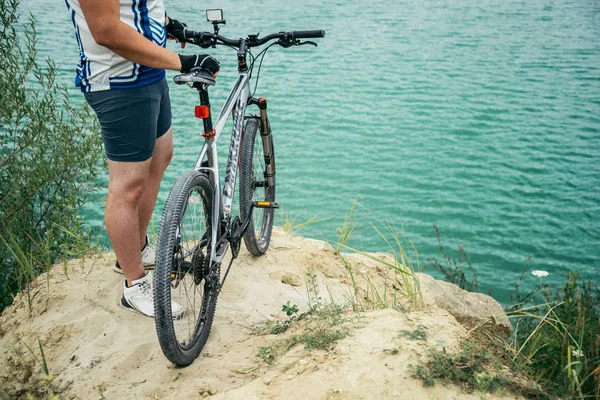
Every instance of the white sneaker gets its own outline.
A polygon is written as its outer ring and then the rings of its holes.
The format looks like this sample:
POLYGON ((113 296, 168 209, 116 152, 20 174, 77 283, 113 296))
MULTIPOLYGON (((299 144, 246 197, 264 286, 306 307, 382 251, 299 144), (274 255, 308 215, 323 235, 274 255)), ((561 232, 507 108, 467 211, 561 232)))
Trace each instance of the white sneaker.
POLYGON ((148 239, 146 239, 146 244, 144 248, 142 250, 141 256, 144 267, 148 267, 152 266, 152 268, 155 264, 156 254, 156 248, 153 246, 149 244, 148 239))
MULTIPOLYGON (((141 255, 143 265, 146 270, 154 269, 156 254, 156 250, 154 246, 150 245, 148 241, 148 237, 146 235, 146 244, 142 250, 141 255)), ((119 263, 117 259, 114 265, 113 269, 114 271, 122 274, 123 272, 119 263)))
MULTIPOLYGON (((125 281, 124 285, 123 295, 120 303, 122 307, 128 310, 140 313, 146 316, 154 317, 154 303, 152 281, 152 273, 148 272, 145 277, 132 281, 132 286, 128 288, 125 281)), ((176 302, 171 302, 171 309, 173 318, 180 318, 184 312, 184 308, 176 302)))

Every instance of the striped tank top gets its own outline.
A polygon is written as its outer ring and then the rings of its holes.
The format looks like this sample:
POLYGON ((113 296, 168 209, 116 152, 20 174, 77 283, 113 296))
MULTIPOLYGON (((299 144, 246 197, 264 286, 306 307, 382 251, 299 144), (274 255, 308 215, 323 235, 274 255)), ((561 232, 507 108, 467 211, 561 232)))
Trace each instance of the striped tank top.
MULTIPOLYGON (((134 63, 122 57, 103 46, 98 45, 93 38, 85 19, 78 0, 65 0, 68 9, 75 29, 75 34, 79 49, 80 60, 76 70, 75 84, 84 92, 89 92, 145 86, 158 81, 166 75, 164 70, 149 67, 134 63)), ((143 35, 149 40, 163 47, 166 43, 165 10, 163 0, 120 0, 120 19, 143 35)))

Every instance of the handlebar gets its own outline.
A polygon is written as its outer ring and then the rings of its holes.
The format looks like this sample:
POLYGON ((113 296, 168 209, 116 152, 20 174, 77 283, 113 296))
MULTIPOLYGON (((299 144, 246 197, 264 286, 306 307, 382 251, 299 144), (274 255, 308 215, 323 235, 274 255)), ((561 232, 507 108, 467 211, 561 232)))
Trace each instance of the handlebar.
POLYGON ((254 35, 250 35, 245 39, 232 39, 210 32, 200 32, 188 30, 184 30, 185 37, 191 39, 190 42, 204 48, 212 47, 216 44, 222 44, 237 47, 244 41, 247 48, 260 46, 272 40, 278 39, 283 44, 291 44, 298 39, 309 38, 320 38, 325 37, 325 30, 296 31, 282 32, 270 34, 262 38, 258 38, 258 34, 254 35))

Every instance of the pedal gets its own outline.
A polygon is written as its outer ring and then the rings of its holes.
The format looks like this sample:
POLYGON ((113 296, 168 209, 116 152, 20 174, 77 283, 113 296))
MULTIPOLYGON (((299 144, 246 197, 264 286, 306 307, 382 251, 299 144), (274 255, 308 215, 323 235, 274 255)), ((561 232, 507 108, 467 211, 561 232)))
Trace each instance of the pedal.
POLYGON ((260 201, 254 201, 253 204, 255 208, 268 208, 277 209, 281 206, 278 205, 280 204, 276 202, 260 201))

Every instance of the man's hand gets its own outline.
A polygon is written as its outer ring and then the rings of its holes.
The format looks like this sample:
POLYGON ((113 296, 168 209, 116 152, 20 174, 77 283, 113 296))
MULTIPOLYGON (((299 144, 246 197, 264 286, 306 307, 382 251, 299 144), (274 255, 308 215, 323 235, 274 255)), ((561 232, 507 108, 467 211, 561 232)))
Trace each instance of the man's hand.
POLYGON ((167 15, 166 28, 167 34, 169 39, 174 40, 181 44, 181 48, 185 47, 186 40, 185 35, 185 28, 187 28, 186 24, 174 19, 170 18, 167 15))
POLYGON ((183 55, 179 55, 180 60, 182 66, 180 72, 185 73, 189 72, 195 68, 200 68, 205 70, 211 73, 215 78, 218 73, 220 69, 220 64, 216 59, 209 55, 197 55, 191 56, 183 55))

